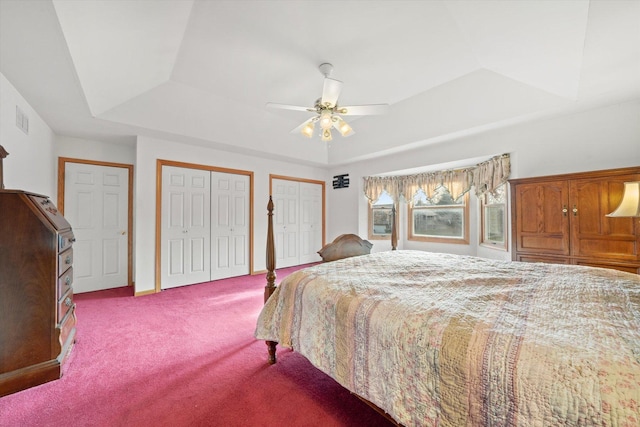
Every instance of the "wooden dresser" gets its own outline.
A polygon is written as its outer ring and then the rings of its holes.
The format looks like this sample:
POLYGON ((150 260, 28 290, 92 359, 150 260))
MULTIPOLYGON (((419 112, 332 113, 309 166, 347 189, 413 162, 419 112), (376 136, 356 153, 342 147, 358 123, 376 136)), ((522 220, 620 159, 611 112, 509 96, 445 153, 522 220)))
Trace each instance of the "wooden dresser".
POLYGON ((611 218, 605 216, 616 208, 621 201, 625 181, 640 181, 640 167, 510 180, 512 213, 513 260, 519 261, 575 264, 609 268, 640 274, 640 218, 611 218))
POLYGON ((37 385, 60 378, 64 362, 70 351, 74 341, 76 320, 73 298, 73 252, 72 245, 75 240, 70 225, 58 211, 48 197, 17 190, 0 190, 0 397, 37 385))

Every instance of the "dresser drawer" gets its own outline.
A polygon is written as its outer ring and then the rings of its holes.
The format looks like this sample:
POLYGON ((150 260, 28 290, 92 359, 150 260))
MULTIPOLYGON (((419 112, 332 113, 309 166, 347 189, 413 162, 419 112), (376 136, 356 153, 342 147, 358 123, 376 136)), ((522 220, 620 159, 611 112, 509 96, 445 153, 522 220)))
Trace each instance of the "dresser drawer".
POLYGON ((74 249, 70 248, 62 252, 58 256, 58 275, 61 276, 66 270, 70 268, 73 263, 73 250, 74 249))
POLYGON ((57 294, 58 298, 61 296, 66 294, 71 288, 73 283, 73 268, 69 268, 63 275, 59 277, 58 282, 57 294))
POLYGON ((60 333, 60 343, 63 347, 71 345, 67 342, 69 338, 73 339, 75 335, 75 331, 76 319, 74 310, 69 310, 66 315, 62 320, 59 325, 60 333))
POLYGON ((58 302, 58 315, 57 319, 59 320, 64 318, 68 311, 74 307, 73 298, 73 293, 70 289, 67 293, 62 296, 58 302))
POLYGON ((58 235, 58 250, 61 252, 70 247, 75 242, 75 238, 73 233, 70 229, 58 235))

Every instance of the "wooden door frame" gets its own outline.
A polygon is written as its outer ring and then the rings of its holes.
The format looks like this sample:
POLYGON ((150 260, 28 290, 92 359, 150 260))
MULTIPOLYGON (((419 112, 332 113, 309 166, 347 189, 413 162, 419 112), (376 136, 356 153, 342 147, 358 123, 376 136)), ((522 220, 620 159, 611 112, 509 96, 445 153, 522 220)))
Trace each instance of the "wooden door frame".
POLYGON ((269 174, 269 195, 272 195, 273 187, 272 189, 273 180, 277 179, 297 182, 301 182, 321 185, 322 195, 322 246, 323 248, 326 244, 326 190, 325 181, 286 176, 273 174, 269 174))
POLYGON ((161 159, 157 159, 156 166, 156 213, 155 220, 156 224, 155 241, 155 292, 161 292, 161 257, 162 235, 161 231, 162 219, 162 167, 165 166, 204 170, 211 172, 217 172, 248 176, 250 185, 249 198, 249 274, 254 275, 253 249, 254 243, 253 239, 254 229, 253 203, 254 195, 254 172, 250 171, 183 162, 161 159))
POLYGON ((128 173, 128 187, 127 192, 128 210, 127 214, 128 228, 127 249, 128 253, 127 258, 127 286, 134 287, 133 276, 133 194, 134 166, 131 164, 108 162, 74 158, 62 157, 58 157, 58 171, 57 208, 64 216, 65 177, 65 171, 67 163, 85 164, 94 166, 113 167, 126 169, 128 173))

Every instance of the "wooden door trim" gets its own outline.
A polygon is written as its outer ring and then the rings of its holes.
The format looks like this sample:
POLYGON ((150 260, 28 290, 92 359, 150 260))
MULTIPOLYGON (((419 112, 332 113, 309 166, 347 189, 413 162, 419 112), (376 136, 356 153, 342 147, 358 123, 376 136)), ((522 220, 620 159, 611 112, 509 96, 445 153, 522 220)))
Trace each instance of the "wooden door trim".
POLYGON ((250 171, 198 164, 174 161, 171 160, 157 159, 156 166, 156 210, 155 221, 156 225, 155 238, 155 292, 161 292, 161 249, 162 241, 161 236, 162 214, 162 167, 165 166, 203 170, 213 172, 217 172, 248 176, 250 185, 249 200, 249 274, 254 274, 253 250, 254 246, 254 214, 253 210, 254 190, 254 172, 250 171))
POLYGON ((127 259, 127 286, 134 286, 133 277, 133 201, 134 175, 133 177, 134 167, 132 164, 117 163, 64 157, 58 157, 58 173, 57 180, 58 184, 57 195, 57 209, 64 215, 65 178, 66 163, 88 164, 87 165, 121 168, 126 169, 128 174, 128 187, 127 191, 128 209, 127 215, 128 227, 127 231, 128 235, 127 242, 127 248, 128 252, 127 259))
POLYGON ((325 181, 302 178, 281 175, 271 174, 269 176, 269 195, 272 196, 272 184, 274 179, 308 183, 321 185, 322 197, 322 247, 326 246, 326 196, 326 192, 325 181))

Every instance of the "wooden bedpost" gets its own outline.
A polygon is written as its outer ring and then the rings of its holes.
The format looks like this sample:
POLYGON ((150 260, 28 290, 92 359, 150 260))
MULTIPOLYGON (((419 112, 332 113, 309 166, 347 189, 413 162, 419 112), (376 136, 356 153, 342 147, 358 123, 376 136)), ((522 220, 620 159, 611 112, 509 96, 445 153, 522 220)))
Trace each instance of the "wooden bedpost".
POLYGON ((275 290, 275 282, 276 278, 275 267, 275 248, 273 230, 273 216, 274 204, 270 195, 267 207, 268 215, 267 241, 266 252, 266 259, 267 275, 266 273, 267 284, 265 288, 264 301, 266 302, 271 295, 275 290))
POLYGON ((396 251, 397 245, 397 236, 396 215, 396 209, 395 200, 392 206, 392 214, 391 219, 392 223, 391 232, 391 240, 392 250, 396 251))
MULTIPOLYGON (((275 283, 276 277, 275 269, 276 265, 275 258, 276 260, 273 227, 273 215, 274 205, 271 194, 267 205, 268 217, 267 239, 266 252, 266 263, 267 271, 266 278, 267 282, 264 293, 264 302, 266 302, 276 289, 275 283)), ((276 342, 270 341, 265 341, 268 348, 268 360, 270 364, 276 363, 276 342)))

